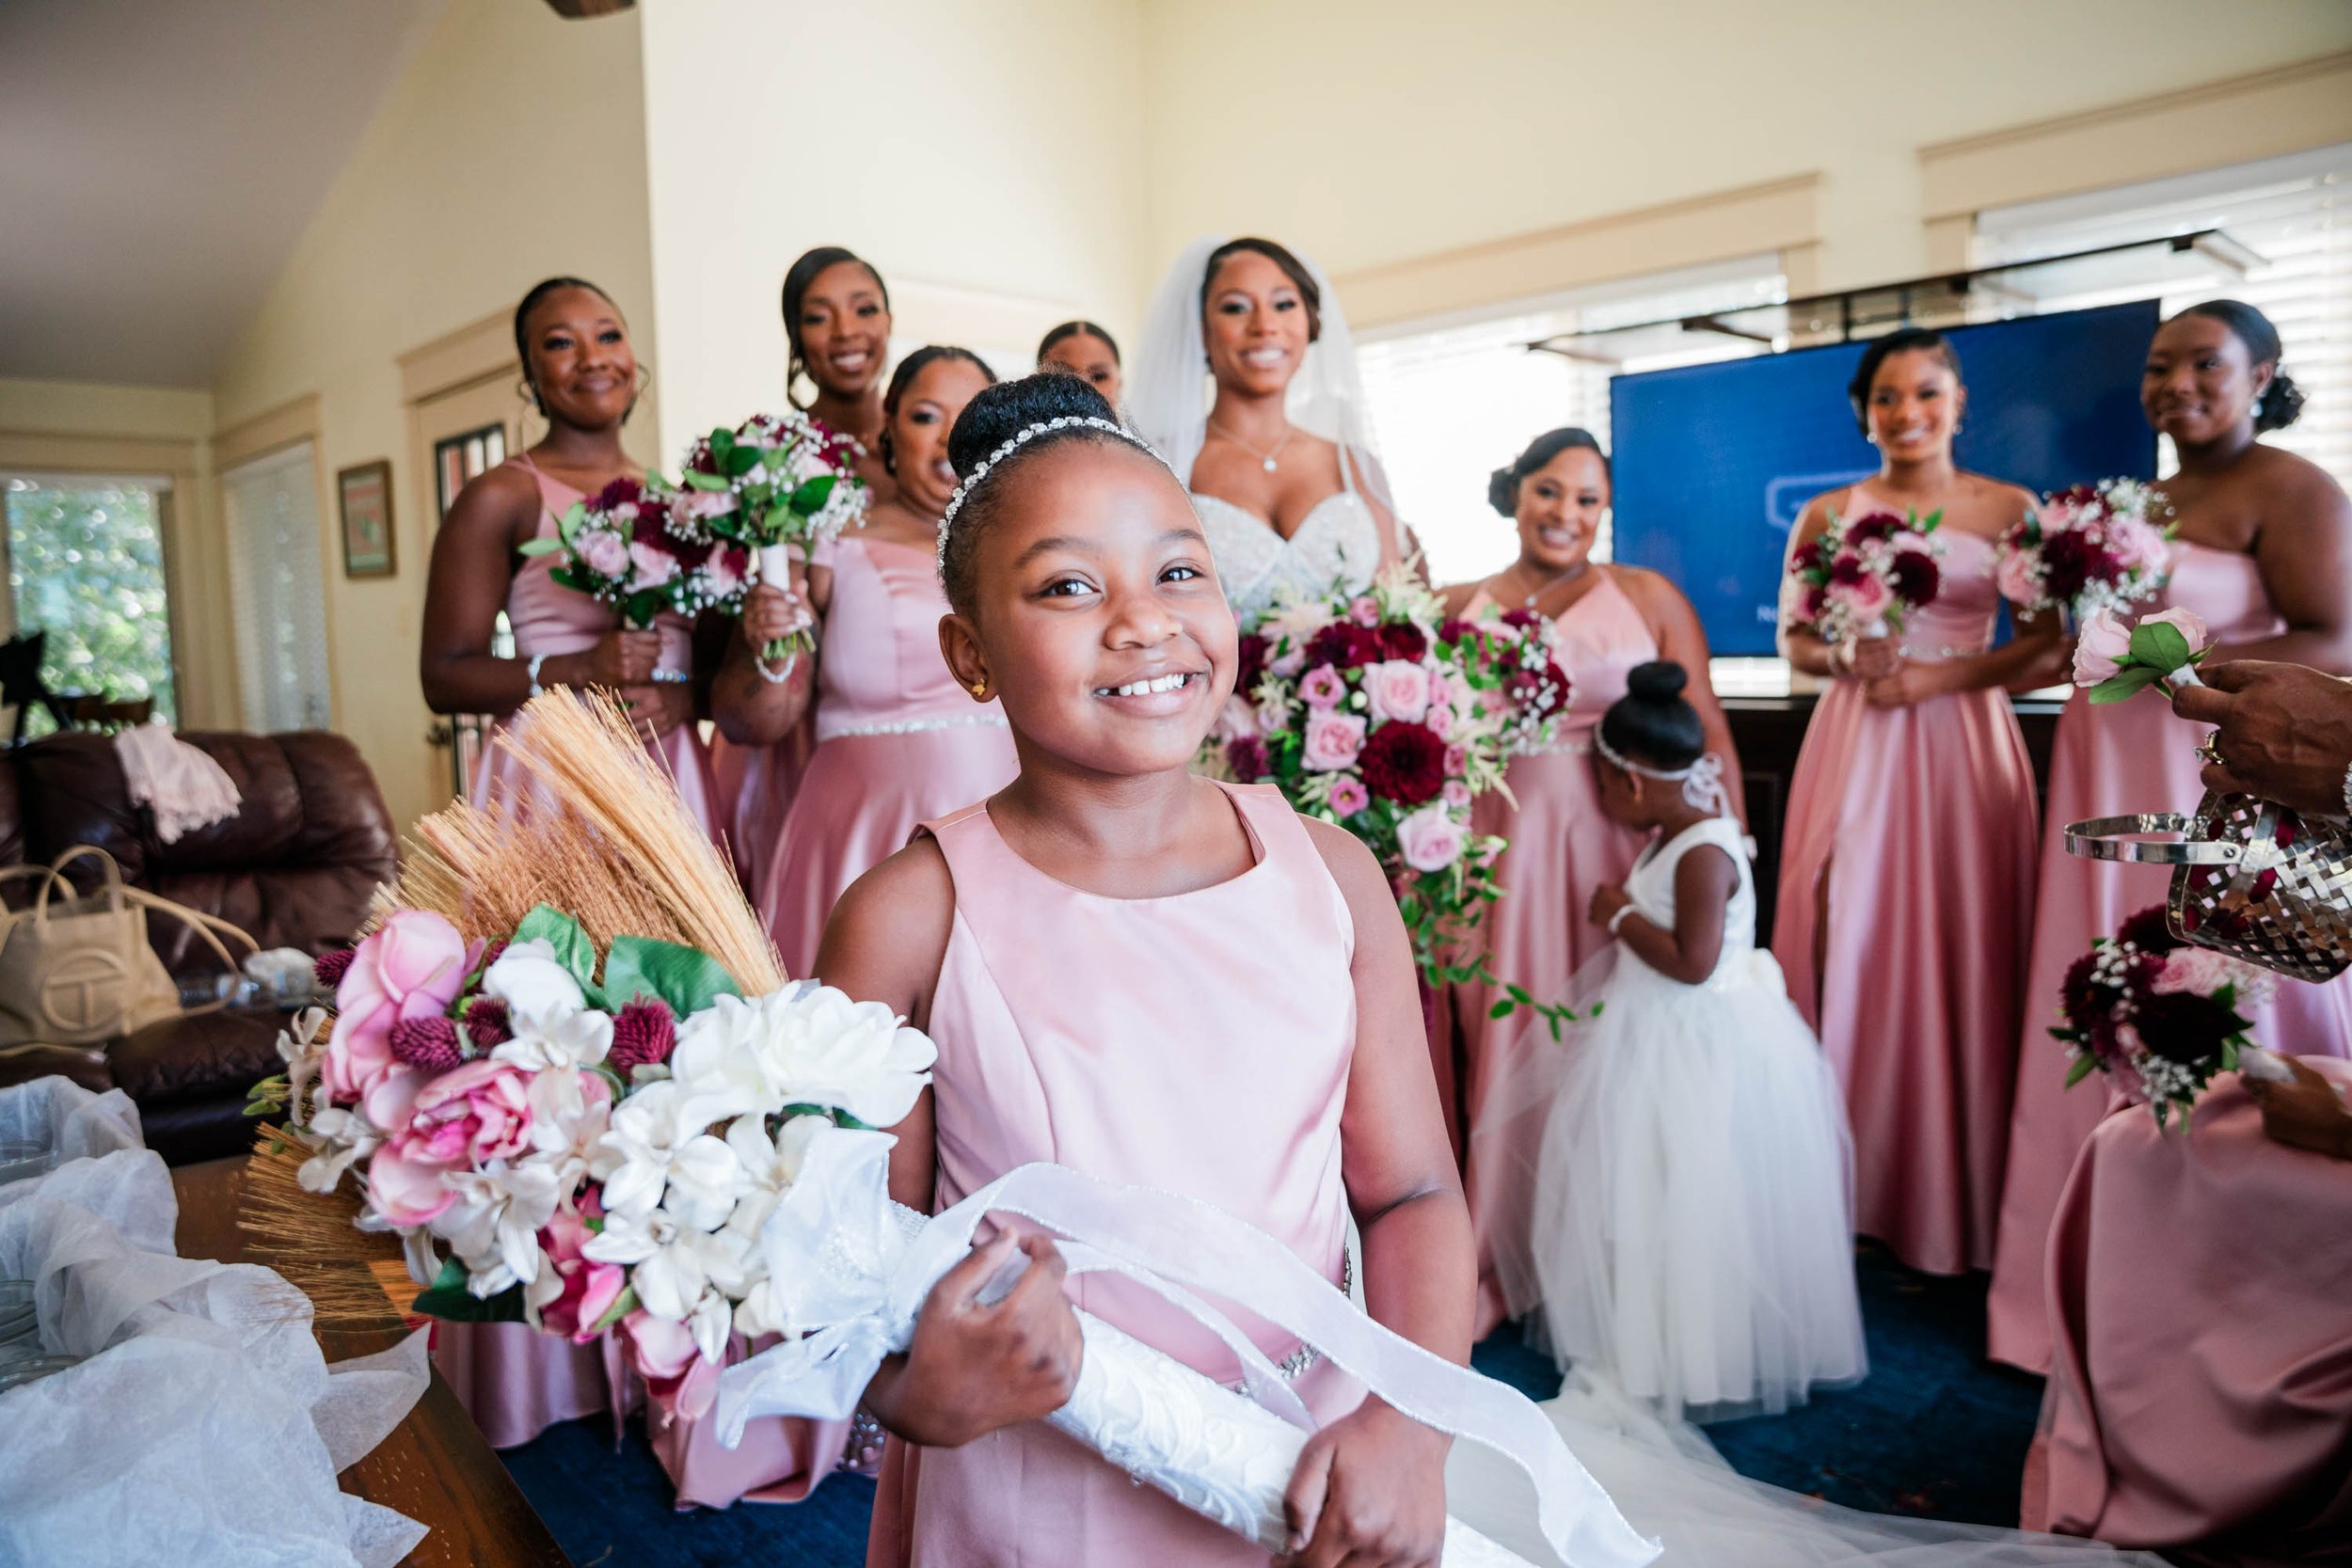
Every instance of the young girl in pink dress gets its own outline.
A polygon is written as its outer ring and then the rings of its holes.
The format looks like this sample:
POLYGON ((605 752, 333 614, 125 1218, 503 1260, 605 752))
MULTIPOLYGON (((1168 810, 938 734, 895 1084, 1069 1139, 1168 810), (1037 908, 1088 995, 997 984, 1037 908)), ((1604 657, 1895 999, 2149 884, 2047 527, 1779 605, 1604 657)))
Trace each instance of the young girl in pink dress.
POLYGON ((1803 627, 1784 624, 1782 643, 1793 666, 1832 681, 1815 709, 1791 784, 1772 942, 1791 994, 1844 1081, 1856 1159, 1856 1229, 1884 1241, 1910 1267, 1945 1275, 1990 1266, 2026 963, 2036 825, 2034 775, 2005 689, 2030 677, 2058 628, 2026 625, 2007 646, 1991 648, 1997 610, 1994 540, 2033 503, 2026 491, 1955 467, 1951 442, 1966 402, 1954 355, 1938 334, 1905 329, 1874 341, 1851 386, 1856 416, 1883 456, 1876 479, 1814 499, 1791 532, 1790 550, 1820 536, 1831 517, 1939 513, 1940 594, 1908 617, 1900 635, 1829 644, 1803 627))
MULTIPOLYGON (((1541 436, 1490 481, 1489 503, 1517 525, 1521 553, 1514 564, 1482 581, 1444 590, 1448 612, 1471 619, 1498 607, 1509 615, 1551 617, 1561 644, 1561 665, 1573 682, 1572 705, 1549 752, 1511 760, 1503 792, 1484 795, 1472 806, 1472 831, 1509 841, 1497 871, 1505 895, 1487 912, 1482 933, 1491 973, 1549 1003, 1565 1003, 1578 968, 1608 942, 1583 918, 1594 888, 1624 879, 1644 838, 1600 811, 1588 754, 1598 718, 1626 691, 1627 671, 1662 656, 1695 673, 1690 694, 1737 802, 1740 770, 1728 726, 1706 675, 1708 651, 1694 610, 1676 588, 1654 571, 1592 562, 1591 546, 1612 499, 1608 457, 1586 431, 1565 427, 1541 436)), ((1458 988, 1451 1010, 1459 1037, 1462 1122, 1485 1129, 1468 1147, 1466 1187, 1480 1254, 1479 1334, 1534 1308, 1538 1292, 1525 1246, 1542 1114, 1498 1118, 1491 1096, 1526 1052, 1558 1050, 1549 1030, 1523 1013, 1492 1020, 1492 989, 1473 983, 1458 988)), ((1454 1087, 1457 1069, 1449 1053, 1439 1061, 1441 1093, 1454 1087)))
MULTIPOLYGON (((759 908, 788 974, 808 975, 833 903, 860 875, 904 846, 917 823, 983 798, 1010 780, 1017 767, 1002 710, 959 685, 941 656, 939 624, 948 610, 935 566, 937 519, 954 487, 946 435, 966 403, 994 377, 969 351, 932 345, 909 356, 891 378, 882 449, 899 485, 896 499, 872 508, 861 528, 820 548, 808 566, 808 597, 822 626, 814 675, 816 747, 787 818, 757 875, 759 908)), ((755 735, 797 723, 809 683, 761 679, 749 644, 736 648, 713 701, 723 721, 755 735)))
MULTIPOLYGON (((844 246, 821 245, 803 253, 786 272, 781 290, 782 317, 788 347, 785 397, 828 427, 855 438, 863 448, 856 464, 874 505, 895 497, 896 483, 878 455, 884 422, 883 391, 892 318, 886 285, 873 266, 844 246), (815 388, 809 402, 801 403, 803 376, 815 388)), ((815 741, 806 719, 778 740, 764 744, 740 744, 723 728, 712 743, 714 774, 730 811, 725 822, 730 849, 748 895, 760 896, 759 877, 772 854, 815 741)))
MULTIPOLYGON (((906 1014, 939 1048, 934 1085, 897 1132, 893 1196, 930 1211, 1030 1160, 1193 1195, 1252 1221, 1346 1289, 1350 1213, 1361 1232, 1360 1288, 1373 1316, 1448 1359, 1467 1358, 1472 1278, 1470 1230, 1431 1084, 1406 935, 1377 864, 1352 836, 1296 816, 1271 788, 1214 784, 1186 770, 1234 681, 1237 633, 1183 485, 1075 377, 1045 373, 982 392, 958 424, 951 448, 965 487, 949 521, 941 570, 955 611, 942 633, 951 667, 968 689, 1000 697, 1021 752, 1020 776, 987 801, 953 813, 855 885, 837 906, 818 963, 826 981, 906 1014)), ((1052 1243, 1006 1231, 935 1289, 906 1354, 885 1363, 866 1403, 892 1432, 867 1560, 876 1564, 1151 1563, 1162 1568, 1266 1562, 1266 1555, 1035 1421, 1069 1398, 1079 1342, 1052 1243), (1036 1262, 1002 1302, 981 1307, 976 1294, 1018 1244, 1036 1262)), ((1244 1323, 1319 1419, 1288 1494, 1294 1527, 1314 1560, 1435 1564, 1442 1530, 1444 1439, 1375 1400, 1296 1343, 1254 1320, 1244 1323)), ((1238 1375, 1231 1351, 1155 1297, 1092 1277, 1070 1291, 1081 1305, 1216 1378, 1238 1375)))
MULTIPOLYGON (((2260 313, 2231 300, 2194 307, 2162 326, 2151 348, 2141 388, 2147 418, 2175 443, 2180 471, 2161 483, 2176 531, 2169 580, 2149 610, 2181 606, 2204 619, 2221 658, 2270 658, 2352 673, 2352 505, 2329 476, 2303 458, 2258 442, 2259 434, 2292 423, 2302 400, 2279 369, 2279 337, 2260 313)), ((2066 1090, 2064 1049, 2048 1036, 2065 970, 2134 912, 2166 900, 2169 872, 2065 854, 2061 833, 2069 822, 2132 812, 2193 812, 2203 794, 2196 748, 2204 732, 2153 699, 2093 706, 2077 691, 2061 715, 2054 745, 2040 882, 1988 1323, 1989 1354, 2037 1373, 2047 1371, 2052 1352, 2042 1270, 2051 1217, 2074 1158, 2110 1105, 2095 1083, 2066 1090)), ((2352 1055, 2352 979, 2319 987, 2281 980, 2269 1006, 2253 1014, 2253 1037, 2272 1050, 2294 1054, 2352 1055)))
MULTIPOLYGON (((613 611, 550 580, 556 556, 517 557, 519 545, 555 533, 558 516, 586 493, 643 471, 621 448, 621 430, 638 393, 636 364, 619 310, 599 290, 576 278, 551 278, 526 293, 514 317, 516 348, 532 399, 549 424, 545 439, 464 486, 436 536, 426 594, 421 671, 426 702, 436 712, 510 714, 541 688, 562 685, 615 689, 627 698, 651 750, 672 772, 690 809, 708 828, 717 800, 707 755, 693 723, 691 691, 691 629, 681 617, 665 614, 652 630, 620 630, 613 611), (501 608, 509 616, 516 653, 503 657, 491 650, 495 620, 501 608)), ((549 1424, 609 1409, 618 1417, 626 1385, 604 1340, 580 1347, 518 1324, 445 1324, 436 1332, 435 1361, 494 1447, 526 1443, 549 1424)), ((469 795, 478 806, 511 799, 524 784, 517 767, 493 745, 486 747, 469 795)))

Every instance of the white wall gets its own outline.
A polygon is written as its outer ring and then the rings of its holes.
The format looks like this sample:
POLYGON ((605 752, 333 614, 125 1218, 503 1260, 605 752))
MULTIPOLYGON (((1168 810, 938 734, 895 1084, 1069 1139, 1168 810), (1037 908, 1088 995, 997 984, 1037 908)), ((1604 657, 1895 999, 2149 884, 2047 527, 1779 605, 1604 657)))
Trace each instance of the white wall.
POLYGON ((692 436, 781 402, 787 352, 777 298, 785 268, 816 244, 842 244, 873 261, 890 283, 901 340, 946 340, 1030 351, 1041 329, 1072 313, 1104 317, 1115 330, 1135 316, 1146 283, 1140 0, 866 0, 853 7, 810 0, 654 0, 643 8, 655 288, 661 333, 662 457, 671 462, 692 436))
POLYGON ((2352 46, 2352 7, 2338 0, 2278 0, 2216 6, 2204 0, 1977 0, 1965 6, 1891 6, 1856 0, 1688 0, 1647 6, 1554 0, 1459 0, 1439 9, 1398 0, 1171 0, 1147 8, 1149 252, 1162 261, 1198 232, 1263 230, 1306 246, 1334 274, 1793 175, 1822 172, 1823 288, 1915 277, 1925 269, 1917 147, 2300 60, 2352 46))
MULTIPOLYGON (((329 192, 215 391, 223 430, 308 393, 321 398, 317 459, 324 472, 384 457, 392 461, 398 574, 388 580, 345 580, 332 516, 322 550, 337 721, 373 766, 396 821, 405 826, 433 800, 447 762, 423 740, 431 721, 415 673, 432 524, 430 476, 412 471, 397 356, 494 310, 509 309, 530 284, 551 273, 585 276, 610 292, 630 321, 641 360, 659 363, 647 230, 643 76, 637 13, 571 23, 532 0, 453 0, 329 192)), ((640 457, 654 458, 650 407, 631 428, 640 457)))

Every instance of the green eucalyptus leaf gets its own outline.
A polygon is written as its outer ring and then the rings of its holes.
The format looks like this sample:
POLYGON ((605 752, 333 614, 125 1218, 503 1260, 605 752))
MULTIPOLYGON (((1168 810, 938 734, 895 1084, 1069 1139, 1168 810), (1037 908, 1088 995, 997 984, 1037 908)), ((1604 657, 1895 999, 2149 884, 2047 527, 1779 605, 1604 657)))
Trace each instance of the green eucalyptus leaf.
POLYGON ((526 557, 534 557, 558 552, 567 547, 561 537, 539 536, 528 541, 517 547, 516 554, 526 557))
POLYGON ((644 936, 616 936, 606 956, 603 989, 610 1003, 617 1007, 642 995, 659 998, 681 1020, 707 1007, 718 995, 741 995, 740 987, 716 959, 697 949, 644 936))
POLYGON ((686 484, 692 488, 707 492, 725 491, 731 487, 731 481, 726 477, 696 471, 688 471, 682 476, 686 484))

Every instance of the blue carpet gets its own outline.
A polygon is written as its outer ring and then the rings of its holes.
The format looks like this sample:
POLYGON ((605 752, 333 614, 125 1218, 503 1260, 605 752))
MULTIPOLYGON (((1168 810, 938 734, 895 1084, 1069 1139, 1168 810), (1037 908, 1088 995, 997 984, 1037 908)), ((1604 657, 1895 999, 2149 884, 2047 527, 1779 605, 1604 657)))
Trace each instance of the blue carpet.
MULTIPOLYGON (((2005 1526, 2016 1523, 2019 1477, 2040 1403, 2040 1381, 1983 1361, 1984 1275, 1945 1280, 1913 1274, 1867 1243, 1857 1255, 1871 1367, 1869 1379, 1853 1389, 1823 1395, 1789 1415, 1713 1425, 1708 1433, 1729 1462, 1744 1475, 1858 1509, 2005 1526)), ((593 1418, 558 1427, 504 1456, 511 1472, 578 1568, 851 1568, 861 1563, 874 1485, 859 1478, 835 1476, 804 1504, 675 1513, 669 1486, 640 1429, 632 1427, 615 1454, 608 1420, 593 1418)), ((1556 1392, 1559 1380, 1549 1362, 1506 1331, 1477 1347, 1476 1367, 1542 1400, 1556 1392)))

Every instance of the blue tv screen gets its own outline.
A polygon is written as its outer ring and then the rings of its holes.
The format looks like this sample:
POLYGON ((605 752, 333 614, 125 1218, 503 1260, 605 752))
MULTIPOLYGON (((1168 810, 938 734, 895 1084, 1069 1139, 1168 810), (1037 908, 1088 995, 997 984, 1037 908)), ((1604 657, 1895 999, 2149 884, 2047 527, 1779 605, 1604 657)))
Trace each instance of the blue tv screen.
MULTIPOLYGON (((1867 342, 1859 341, 1719 363, 1619 375, 1612 379, 1614 558, 1660 571, 1681 587, 1697 610, 1715 655, 1772 655, 1783 558, 1788 532, 1807 499, 1878 471, 1877 452, 1858 433, 1845 391, 1867 342)), ((2137 388, 2145 353, 2159 320, 2156 301, 2142 302, 1955 328, 1946 333, 1960 357, 1969 399, 1955 451, 1961 466, 2040 493, 2110 477, 2154 478, 2155 436, 2141 414, 2137 388)))

